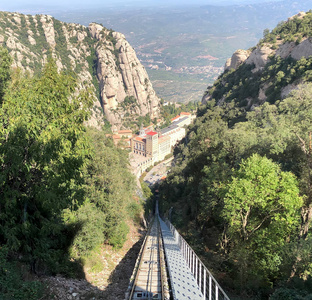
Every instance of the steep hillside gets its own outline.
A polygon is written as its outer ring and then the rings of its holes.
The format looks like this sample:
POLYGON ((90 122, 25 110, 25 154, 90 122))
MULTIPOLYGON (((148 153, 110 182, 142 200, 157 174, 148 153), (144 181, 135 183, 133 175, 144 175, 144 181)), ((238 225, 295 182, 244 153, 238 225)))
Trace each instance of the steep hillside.
POLYGON ((120 127, 127 118, 135 119, 135 117, 148 115, 152 118, 157 117, 159 112, 159 100, 154 91, 144 68, 140 63, 133 49, 122 34, 105 28, 101 25, 93 23, 87 27, 77 24, 61 22, 48 15, 39 15, 33 16, 14 13, 0 12, 0 44, 8 49, 14 61, 13 66, 21 68, 32 73, 39 72, 50 54, 54 57, 57 63, 58 69, 73 70, 77 75, 80 81, 80 88, 89 88, 93 94, 94 102, 93 116, 89 123, 95 126, 103 125, 103 110, 108 121, 120 127))
POLYGON ((279 24, 272 32, 265 32, 265 36, 254 49, 237 51, 226 66, 226 70, 208 91, 194 124, 190 127, 185 138, 175 149, 175 165, 158 188, 160 192, 160 206, 163 213, 171 215, 172 220, 221 283, 232 299, 302 299, 307 300, 311 296, 312 210, 312 87, 311 67, 312 59, 311 31, 312 13, 308 11, 279 24))
POLYGON ((78 80, 65 70, 58 72, 55 60, 49 58, 40 75, 26 76, 21 72, 11 72, 12 60, 6 49, 0 47, 0 232, 0 299, 52 299, 69 299, 87 297, 101 299, 108 295, 123 294, 122 283, 127 287, 127 269, 125 261, 131 259, 137 248, 131 248, 133 234, 138 230, 143 210, 140 198, 136 195, 136 181, 130 170, 127 151, 116 147, 103 130, 84 126, 89 117, 93 102, 90 94, 83 90, 77 91, 78 80), (34 279, 33 274, 38 276, 59 274, 74 278, 92 277, 94 286, 98 281, 94 278, 101 278, 102 284, 107 282, 109 273, 116 264, 116 252, 112 255, 114 261, 106 258, 111 247, 122 248, 126 242, 127 257, 122 263, 119 255, 118 261, 122 267, 124 283, 118 280, 118 288, 112 288, 112 292, 104 292, 95 288, 89 289, 90 284, 76 280, 75 283, 57 278, 46 281, 53 290, 47 292, 44 285, 34 279))
POLYGON ((237 106, 249 110, 267 101, 273 103, 284 98, 300 83, 312 80, 311 71, 312 57, 312 39, 311 41, 312 11, 306 13, 300 13, 284 22, 280 22, 278 26, 270 32, 267 30, 264 31, 264 37, 255 47, 248 50, 237 50, 229 60, 225 63, 225 70, 212 87, 209 87, 203 99, 204 103, 213 99, 219 104, 225 102, 234 102, 237 106))

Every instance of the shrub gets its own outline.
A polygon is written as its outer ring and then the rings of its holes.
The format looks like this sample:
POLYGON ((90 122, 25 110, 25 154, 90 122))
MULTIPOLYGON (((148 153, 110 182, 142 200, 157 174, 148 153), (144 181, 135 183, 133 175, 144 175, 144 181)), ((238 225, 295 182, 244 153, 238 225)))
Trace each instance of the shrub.
POLYGON ((87 255, 99 245, 104 242, 104 236, 103 232, 104 228, 105 216, 103 212, 95 207, 95 205, 91 203, 86 203, 85 205, 81 206, 77 212, 73 216, 71 212, 67 212, 66 218, 69 223, 73 224, 76 229, 76 233, 72 245, 72 253, 74 257, 85 255, 87 255), (70 217, 72 219, 69 221, 70 217))
POLYGON ((8 261, 8 249, 5 247, 0 247, 0 299, 7 300, 11 300, 16 299, 25 300, 23 299, 32 300, 39 299, 43 291, 43 287, 41 283, 37 281, 23 281, 22 276, 21 270, 17 267, 17 263, 13 261, 8 261))
POLYGON ((281 300, 279 299, 288 300, 303 300, 304 298, 299 295, 296 290, 294 290, 286 288, 282 288, 278 289, 271 295, 269 299, 272 300, 281 300))
POLYGON ((129 228, 127 224, 123 221, 112 228, 112 230, 109 235, 109 243, 115 248, 121 248, 126 240, 127 235, 129 231, 129 228))

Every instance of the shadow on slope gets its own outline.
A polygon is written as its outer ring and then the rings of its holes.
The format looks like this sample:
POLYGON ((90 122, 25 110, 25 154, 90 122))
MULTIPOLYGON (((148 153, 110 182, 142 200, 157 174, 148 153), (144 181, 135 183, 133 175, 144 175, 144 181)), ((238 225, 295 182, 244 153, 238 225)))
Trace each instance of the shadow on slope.
POLYGON ((105 297, 102 299, 109 300, 124 299, 129 283, 130 278, 132 274, 135 264, 138 255, 144 238, 144 233, 142 233, 141 239, 132 246, 111 274, 109 278, 109 284, 103 292, 102 296, 105 297))

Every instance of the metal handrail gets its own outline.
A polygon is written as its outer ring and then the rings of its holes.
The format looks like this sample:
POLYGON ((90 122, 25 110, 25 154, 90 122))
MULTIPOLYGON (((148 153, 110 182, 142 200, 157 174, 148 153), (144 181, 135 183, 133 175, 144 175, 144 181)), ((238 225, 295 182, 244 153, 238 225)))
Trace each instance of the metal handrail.
POLYGON ((213 276, 193 250, 172 224, 171 224, 169 220, 165 220, 165 222, 169 228, 172 233, 174 237, 177 241, 183 256, 187 263, 203 295, 203 299, 214 300, 231 300, 224 291, 213 276))

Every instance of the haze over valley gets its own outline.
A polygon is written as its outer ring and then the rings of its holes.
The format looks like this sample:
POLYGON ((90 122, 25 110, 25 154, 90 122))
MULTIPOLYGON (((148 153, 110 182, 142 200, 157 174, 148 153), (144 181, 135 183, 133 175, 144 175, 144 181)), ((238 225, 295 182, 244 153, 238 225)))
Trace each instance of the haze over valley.
POLYGON ((31 5, 23 1, 23 5, 17 1, 13 4, 0 4, 0 8, 18 10, 24 13, 34 14, 39 13, 47 13, 62 21, 82 24, 87 26, 92 22, 97 22, 106 27, 125 34, 126 38, 134 48, 139 59, 146 68, 154 88, 158 95, 166 101, 186 102, 191 101, 200 101, 207 86, 212 84, 222 71, 225 63, 236 49, 247 49, 255 45, 262 36, 265 28, 273 29, 281 21, 301 11, 306 11, 310 9, 310 1, 241 1, 198 1, 192 2, 184 1, 180 2, 176 1, 119 1, 112 3, 100 3, 96 1, 86 6, 81 0, 72 5, 68 0, 64 5, 60 0, 51 5, 33 1, 31 5))

